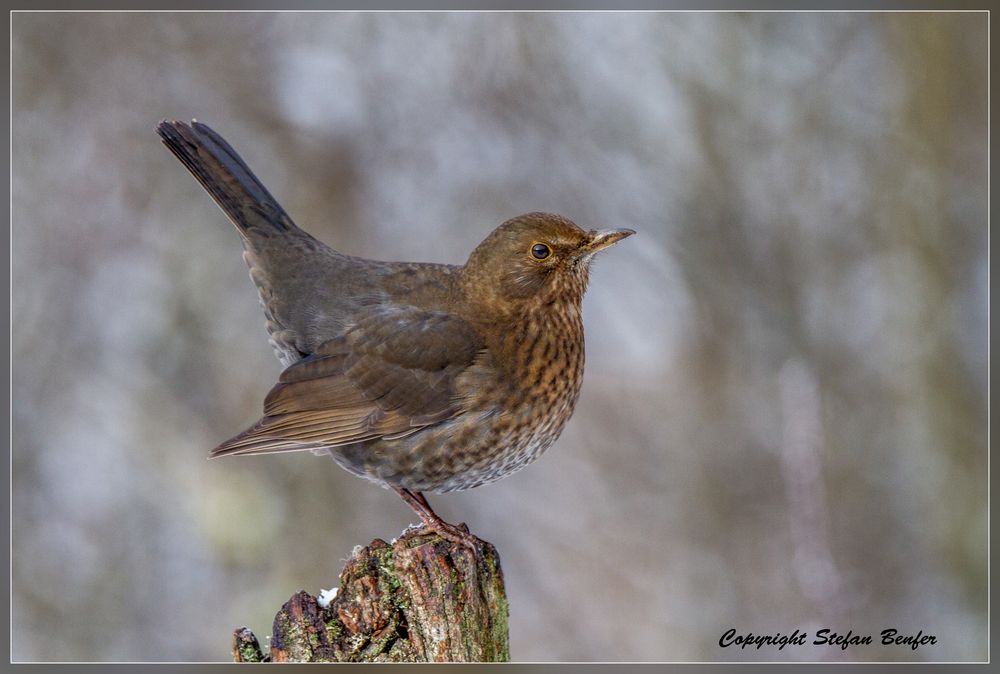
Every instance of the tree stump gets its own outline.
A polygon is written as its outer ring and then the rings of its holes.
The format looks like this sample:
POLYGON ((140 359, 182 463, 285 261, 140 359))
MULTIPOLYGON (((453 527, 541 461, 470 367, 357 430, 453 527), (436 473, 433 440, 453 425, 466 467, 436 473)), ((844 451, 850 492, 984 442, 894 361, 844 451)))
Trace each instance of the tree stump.
POLYGON ((378 538, 366 547, 356 547, 341 573, 336 597, 325 607, 304 590, 293 595, 275 615, 269 654, 264 654, 254 633, 244 626, 234 631, 232 656, 235 662, 385 662, 410 661, 457 662, 492 662, 509 660, 508 609, 499 557, 493 545, 482 542, 483 558, 478 561, 470 549, 443 539, 425 529, 410 529, 391 545, 378 538))

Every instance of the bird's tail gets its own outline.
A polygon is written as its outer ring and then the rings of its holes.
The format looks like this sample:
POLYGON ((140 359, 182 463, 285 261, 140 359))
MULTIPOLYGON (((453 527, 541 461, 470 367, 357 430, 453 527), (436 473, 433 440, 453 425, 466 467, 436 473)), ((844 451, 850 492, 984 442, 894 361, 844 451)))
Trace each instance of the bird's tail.
POLYGON ((158 124, 157 131, 166 147, 183 163, 232 221, 244 237, 257 233, 267 235, 280 232, 302 234, 300 230, 231 146, 207 125, 194 121, 189 125, 183 122, 163 120, 158 124))

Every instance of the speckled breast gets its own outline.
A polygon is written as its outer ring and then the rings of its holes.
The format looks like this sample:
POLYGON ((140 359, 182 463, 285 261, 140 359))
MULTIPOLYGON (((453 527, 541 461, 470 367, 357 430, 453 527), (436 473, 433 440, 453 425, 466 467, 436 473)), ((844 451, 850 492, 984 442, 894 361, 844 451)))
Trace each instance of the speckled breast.
POLYGON ((461 414, 408 436, 392 440, 386 439, 338 448, 332 454, 335 460, 348 471, 380 483, 401 486, 414 491, 443 492, 469 489, 501 479, 537 459, 559 436, 571 416, 581 389, 584 369, 584 343, 580 318, 578 311, 560 314, 549 321, 535 323, 531 329, 508 332, 498 350, 507 350, 509 367, 499 377, 495 368, 484 368, 484 380, 471 384, 475 390, 475 404, 461 414))

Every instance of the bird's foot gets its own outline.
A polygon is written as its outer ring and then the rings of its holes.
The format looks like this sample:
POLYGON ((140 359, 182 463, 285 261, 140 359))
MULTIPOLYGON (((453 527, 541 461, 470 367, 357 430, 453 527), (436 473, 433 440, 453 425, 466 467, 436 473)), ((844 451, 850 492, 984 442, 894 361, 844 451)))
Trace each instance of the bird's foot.
POLYGON ((466 547, 475 553, 477 560, 482 560, 482 541, 471 533, 465 523, 454 525, 439 519, 434 522, 424 522, 426 528, 436 533, 442 538, 450 542, 466 547))
POLYGON ((471 551, 478 565, 484 562, 483 549, 483 542, 478 538, 470 533, 468 526, 464 522, 457 525, 448 523, 439 517, 430 506, 423 494, 398 487, 392 487, 400 496, 420 517, 424 527, 449 542, 465 547, 471 551))

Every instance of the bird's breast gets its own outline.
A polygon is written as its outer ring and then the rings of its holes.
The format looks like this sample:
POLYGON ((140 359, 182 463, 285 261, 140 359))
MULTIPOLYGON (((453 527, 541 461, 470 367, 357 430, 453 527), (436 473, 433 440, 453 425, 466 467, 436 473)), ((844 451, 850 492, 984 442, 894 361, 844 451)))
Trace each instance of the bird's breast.
POLYGON ((386 455, 389 465, 379 465, 371 477, 419 491, 443 492, 468 489, 498 480, 531 463, 557 439, 570 417, 581 389, 584 365, 584 345, 582 324, 578 307, 572 310, 531 317, 490 332, 484 348, 455 383, 462 413, 420 432, 391 442, 386 455))
POLYGON ((507 350, 509 356, 508 367, 509 384, 524 395, 533 416, 550 417, 563 413, 568 416, 576 402, 582 383, 585 356, 583 328, 577 312, 557 311, 538 318, 528 319, 520 326, 514 326, 509 332, 507 350))
POLYGON ((490 376, 482 378, 477 385, 476 405, 465 413, 463 421, 475 421, 453 437, 448 450, 455 457, 462 456, 467 463, 461 486, 449 485, 441 491, 469 488, 497 480, 532 462, 557 439, 571 416, 582 385, 585 356, 582 324, 578 310, 526 320, 500 332, 500 338, 487 350, 490 376))

